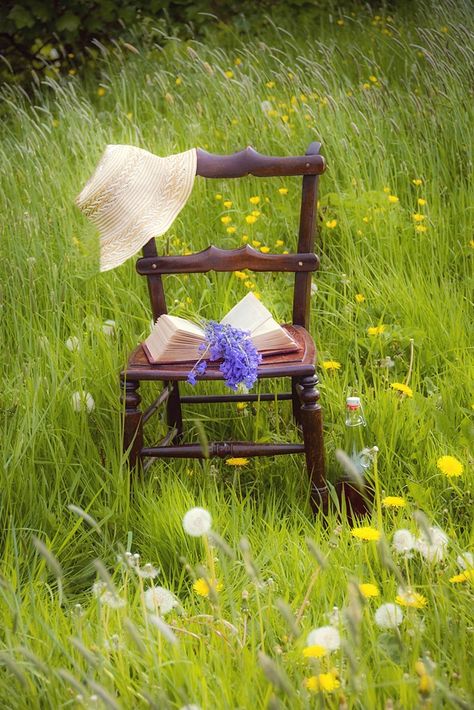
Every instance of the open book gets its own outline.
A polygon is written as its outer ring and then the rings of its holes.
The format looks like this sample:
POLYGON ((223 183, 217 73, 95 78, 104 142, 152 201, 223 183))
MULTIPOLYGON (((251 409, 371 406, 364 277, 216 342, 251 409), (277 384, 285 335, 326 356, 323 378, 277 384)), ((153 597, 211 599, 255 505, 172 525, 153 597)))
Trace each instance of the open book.
MULTIPOLYGON (((196 361, 203 356, 203 351, 199 346, 206 342, 204 328, 186 319, 176 316, 165 314, 158 318, 149 337, 142 344, 149 361, 153 364, 196 361)), ((259 352, 263 355, 294 351, 298 349, 298 345, 290 335, 273 318, 269 310, 250 292, 233 307, 220 322, 250 332, 251 339, 259 352)))

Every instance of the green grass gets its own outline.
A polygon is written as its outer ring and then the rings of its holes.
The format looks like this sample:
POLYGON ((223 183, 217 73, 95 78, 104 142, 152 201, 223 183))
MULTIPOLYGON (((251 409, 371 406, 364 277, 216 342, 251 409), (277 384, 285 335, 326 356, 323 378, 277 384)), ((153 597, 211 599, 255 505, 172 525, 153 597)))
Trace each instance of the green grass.
MULTIPOLYGON (((307 42, 275 27, 263 44, 249 36, 242 43, 229 28, 214 29, 209 43, 171 41, 163 52, 144 44, 139 55, 118 47, 101 58, 101 78, 46 79, 28 96, 19 89, 3 88, 0 158, 2 221, 0 246, 2 474, 0 493, 2 560, 0 583, 0 704, 5 708, 112 707, 180 708, 190 702, 209 708, 383 708, 470 707, 473 700, 472 653, 472 585, 448 582, 459 570, 456 555, 472 548, 472 369, 469 300, 472 289, 472 97, 469 91, 470 34, 469 5, 443 3, 413 18, 375 19, 361 11, 345 14, 343 26, 323 18, 307 42), (321 140, 329 168, 321 180, 321 270, 315 278, 312 328, 321 359, 341 362, 340 371, 320 371, 330 481, 341 475, 333 452, 344 442, 344 396, 357 392, 364 400, 368 444, 379 446, 378 473, 383 494, 404 496, 408 505, 400 511, 375 507, 370 524, 381 529, 389 547, 396 528, 419 529, 413 513, 419 510, 450 537, 444 561, 429 564, 418 554, 405 562, 394 556, 396 570, 382 547, 352 538, 349 525, 332 513, 326 522, 311 516, 302 458, 255 459, 239 470, 222 461, 156 462, 130 492, 129 474, 122 460, 118 376, 131 348, 150 331, 146 284, 130 261, 112 272, 99 274, 97 234, 72 204, 107 143, 131 143, 163 156, 195 146, 226 154, 251 144, 263 154, 299 154, 315 139, 321 140), (126 548, 162 570, 155 583, 174 591, 183 608, 165 616, 179 643, 172 643, 147 617, 142 592, 150 583, 117 563, 117 553, 126 548), (325 624, 333 606, 347 610, 341 651, 311 663, 301 655, 309 630, 325 624), (395 600, 399 574, 428 600, 425 609, 407 609, 399 632, 381 632, 373 621, 377 605, 395 600), (197 504, 212 512, 213 526, 233 552, 219 545, 211 551, 182 531, 182 515, 197 504), (93 560, 101 560, 127 605, 117 610, 99 606, 90 589, 99 576, 93 560), (201 598, 191 588, 195 576, 209 575, 212 556, 223 587, 216 600, 201 598), (314 695, 304 688, 304 678, 336 668, 341 685, 335 692, 314 695), (448 453, 463 462, 464 476, 449 480, 437 469, 437 458, 448 453), (71 396, 82 389, 92 394, 96 408, 90 413, 73 411, 71 396), (363 602, 356 592, 356 581, 377 583, 381 597, 363 602), (430 679, 423 695, 414 663, 423 658, 430 679), (324 570, 305 544, 310 537, 328 561, 324 570), (414 397, 402 397, 389 386, 408 379, 414 397), (114 337, 102 332, 105 319, 117 321, 114 337), (415 231, 414 213, 424 214, 425 233, 415 231), (81 347, 71 353, 64 344, 73 335, 81 347), (369 336, 368 327, 386 325, 382 335, 369 336), (265 115, 261 101, 270 101, 276 115, 265 115), (239 546, 243 536, 250 541, 250 558, 239 546), (283 599, 298 623, 280 610, 283 599), (78 506, 97 522, 88 521, 70 505, 78 506), (379 366, 389 356, 395 365, 390 370, 379 366)), ((296 248, 300 178, 196 182, 192 195, 162 246, 177 254, 209 245, 238 246, 244 233, 277 251, 296 248), (245 224, 251 194, 262 197, 262 215, 253 227, 245 224), (237 230, 229 236, 219 218, 228 211, 237 230), (226 211, 216 192, 234 202, 226 211)), ((190 439, 199 440, 203 425, 209 438, 274 438, 294 433, 285 403, 246 409, 208 407, 184 412, 190 439)), ((244 283, 231 275, 168 278, 169 303, 176 311, 218 317, 247 292, 244 283)), ((280 320, 290 317, 289 277, 255 274, 256 289, 280 320)), ((158 418, 148 438, 156 441, 165 426, 158 418)))

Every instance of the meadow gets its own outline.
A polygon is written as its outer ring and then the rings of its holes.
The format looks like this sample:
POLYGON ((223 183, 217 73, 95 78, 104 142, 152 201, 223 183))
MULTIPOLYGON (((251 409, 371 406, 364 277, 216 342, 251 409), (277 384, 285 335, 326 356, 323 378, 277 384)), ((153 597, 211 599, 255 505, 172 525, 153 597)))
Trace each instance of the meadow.
MULTIPOLYGON (((98 73, 40 78, 27 89, 3 86, 0 103, 1 315, 0 658, 0 705, 5 708, 345 708, 349 709, 472 708, 474 703, 472 470, 473 408, 471 315, 473 234, 472 139, 472 5, 444 2, 389 16, 360 9, 323 16, 309 28, 270 26, 263 37, 236 33, 230 25, 212 27, 207 42, 169 40, 160 49, 137 32, 136 43, 100 49, 98 73), (320 182, 318 250, 322 264, 314 279, 311 329, 317 344, 329 479, 333 484, 342 473, 334 452, 344 444, 345 396, 361 395, 367 421, 366 442, 379 448, 375 469, 379 490, 370 516, 352 525, 333 508, 326 519, 311 514, 302 457, 256 458, 233 466, 222 460, 155 462, 133 486, 121 449, 121 410, 118 377, 131 349, 149 333, 151 317, 145 280, 136 273, 133 259, 114 271, 98 273, 98 234, 73 204, 107 143, 127 143, 164 156, 196 146, 224 155, 250 145, 263 154, 302 154, 312 140, 321 140, 328 167, 320 182), (210 512, 197 514, 196 527, 183 526, 183 515, 196 506, 210 512)), ((248 179, 232 181, 196 180, 189 202, 160 244, 171 253, 195 252, 213 242, 232 249, 246 242, 279 253, 296 247, 301 178, 248 179), (253 225, 244 218, 257 208, 249 198, 260 197, 253 225)), ((290 318, 289 276, 212 274, 167 279, 168 303, 177 315, 219 317, 252 288, 282 322, 290 318)), ((238 438, 271 441, 293 431, 289 406, 282 403, 184 410, 189 440, 238 438)), ((160 419, 150 439, 159 439, 160 419)))

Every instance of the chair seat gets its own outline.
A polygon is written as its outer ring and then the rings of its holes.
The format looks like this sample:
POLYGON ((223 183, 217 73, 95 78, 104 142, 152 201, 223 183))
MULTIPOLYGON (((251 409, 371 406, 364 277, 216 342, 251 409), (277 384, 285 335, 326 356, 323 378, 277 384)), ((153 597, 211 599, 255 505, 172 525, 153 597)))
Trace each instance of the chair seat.
MULTIPOLYGON (((314 342, 309 332, 301 326, 286 324, 282 326, 298 344, 298 350, 289 353, 269 355, 264 356, 258 370, 258 378, 313 375, 315 371, 315 361, 316 351, 314 342)), ((151 380, 182 381, 186 380, 194 362, 173 364, 150 364, 141 343, 131 354, 126 368, 122 374, 127 380, 151 380)), ((198 381, 211 380, 224 380, 217 363, 209 363, 206 372, 198 377, 198 381)))

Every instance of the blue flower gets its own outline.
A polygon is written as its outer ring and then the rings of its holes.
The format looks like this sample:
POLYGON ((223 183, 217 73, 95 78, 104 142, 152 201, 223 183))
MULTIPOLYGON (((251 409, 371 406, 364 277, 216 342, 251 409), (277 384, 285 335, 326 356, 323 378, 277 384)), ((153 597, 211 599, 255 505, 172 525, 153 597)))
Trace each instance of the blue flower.
MULTIPOLYGON (((224 377, 226 385, 235 391, 240 385, 244 385, 248 390, 252 387, 257 379, 258 366, 261 361, 261 356, 258 352, 250 337, 250 333, 227 324, 221 324, 214 321, 209 321, 205 328, 206 343, 205 352, 209 352, 209 361, 221 360, 219 368, 224 377)), ((200 359, 189 373, 187 381, 194 386, 198 375, 202 375, 205 371, 207 366, 206 360, 200 359)))

